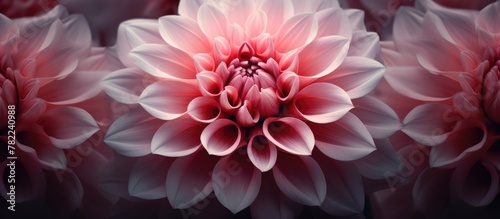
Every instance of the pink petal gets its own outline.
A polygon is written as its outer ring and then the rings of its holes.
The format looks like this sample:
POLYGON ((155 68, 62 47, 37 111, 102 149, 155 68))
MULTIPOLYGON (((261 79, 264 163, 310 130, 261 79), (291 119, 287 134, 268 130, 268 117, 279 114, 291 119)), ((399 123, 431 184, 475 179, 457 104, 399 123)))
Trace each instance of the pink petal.
POLYGON ((367 58, 363 57, 347 57, 341 65, 334 71, 321 80, 334 84, 340 87, 352 98, 358 98, 363 96, 367 94, 374 89, 379 82, 382 78, 385 70, 385 67, 380 63, 372 59, 367 58))
POLYGON ((65 32, 65 37, 67 37, 67 39, 71 39, 81 47, 87 47, 91 45, 92 41, 91 37, 91 32, 89 29, 89 25, 87 21, 83 15, 72 15, 74 16, 69 16, 62 20, 65 32))
POLYGON ((329 157, 337 160, 346 161, 355 160, 365 156, 376 150, 374 141, 367 129, 357 117, 351 113, 347 113, 345 116, 335 122, 326 124, 311 124, 310 127, 315 135, 316 143, 316 147, 323 153, 329 157))
POLYGON ((276 83, 277 88, 276 92, 276 96, 280 99, 279 100, 283 102, 288 102, 292 100, 298 92, 299 90, 299 78, 297 74, 293 72, 284 72, 277 78, 276 83))
POLYGON ((355 108, 350 111, 359 118, 367 128, 373 138, 386 138, 391 136, 397 131, 401 129, 402 125, 398 116, 394 110, 390 108, 387 104, 373 97, 369 96, 364 97, 353 101, 355 108))
POLYGON ((73 147, 82 143, 99 130, 99 128, 92 116, 84 110, 73 107, 59 107, 46 111, 38 123, 43 126, 45 132, 54 146, 65 149, 73 147))
POLYGON ((234 153, 219 160, 219 161, 214 168, 212 176, 212 180, 214 187, 214 191, 215 195, 222 205, 223 205, 235 214, 240 211, 248 207, 254 201, 258 194, 261 184, 261 172, 252 165, 252 163, 245 161, 246 157, 237 153, 234 153))
POLYGON ((196 72, 209 71, 214 71, 215 69, 214 58, 210 55, 206 53, 198 53, 200 54, 196 54, 193 56, 194 64, 196 71, 196 72))
POLYGON ((500 18, 500 12, 499 14, 500 8, 500 4, 498 3, 494 3, 487 6, 480 11, 476 20, 476 26, 477 26, 492 33, 496 33, 496 34, 500 32, 500 28, 498 26, 491 23, 492 20, 499 20, 500 18))
POLYGON ((211 179, 211 174, 215 165, 218 160, 216 157, 208 156, 204 151, 199 151, 189 156, 177 158, 172 164, 168 170, 168 173, 166 179, 166 183, 167 197, 173 208, 188 208, 196 204, 212 193, 214 185, 211 179))
POLYGON ((141 108, 137 107, 115 120, 108 129, 105 136, 104 141, 108 146, 116 152, 125 156, 136 157, 143 156, 151 153, 151 140, 159 128, 164 122, 151 116, 141 108))
POLYGON ((33 156, 43 167, 47 167, 53 169, 65 169, 67 166, 67 161, 66 156, 63 150, 53 146, 48 136, 41 130, 33 130, 35 127, 31 126, 32 130, 23 130, 19 125, 16 130, 17 144, 18 148, 23 151, 33 156))
POLYGON ((266 89, 261 89, 260 94, 260 105, 259 110, 261 118, 262 117, 269 117, 277 115, 277 114, 279 110, 279 102, 278 98, 275 93, 274 89, 270 88, 264 88, 266 89))
POLYGON ((236 120, 239 125, 243 127, 253 127, 258 122, 260 118, 260 114, 258 110, 254 108, 254 106, 250 101, 246 100, 245 100, 242 106, 236 110, 236 115, 235 113, 236 120))
POLYGON ((352 35, 351 40, 351 44, 348 52, 348 56, 358 56, 378 60, 380 59, 380 42, 379 35, 373 32, 359 31, 355 31, 352 35))
POLYGON ((342 37, 336 36, 328 36, 317 39, 313 41, 302 49, 299 53, 299 58, 300 62, 299 67, 298 74, 304 77, 317 78, 324 76, 328 74, 340 66, 344 60, 347 55, 349 47, 348 39, 342 37))
POLYGON ((497 169, 491 164, 483 162, 476 162, 473 166, 466 165, 462 165, 455 170, 452 176, 451 180, 453 183, 452 190, 462 199, 472 206, 478 207, 487 206, 493 202, 499 191, 499 174, 497 169))
POLYGON ((266 219, 270 218, 277 219, 296 218, 302 210, 303 206, 296 202, 291 200, 284 195, 277 186, 271 174, 267 175, 262 175, 262 184, 259 193, 255 201, 251 204, 250 208, 251 214, 253 218, 262 219, 266 219))
POLYGON ((174 120, 168 121, 159 128, 154 135, 152 139, 151 146, 151 153, 170 157, 178 157, 187 156, 193 153, 199 149, 201 145, 199 137, 206 125, 193 120, 189 118, 179 118, 174 120))
POLYGON ((227 61, 231 54, 231 46, 226 38, 220 37, 216 37, 214 40, 214 45, 213 54, 214 52, 213 62, 218 63, 222 63, 218 65, 218 69, 222 64, 227 65, 225 64, 227 61))
POLYGON ((259 8, 267 15, 267 25, 266 32, 272 34, 276 33, 284 21, 293 16, 294 12, 293 4, 287 0, 264 0, 259 8))
POLYGON ((141 106, 152 115, 160 119, 167 120, 171 120, 179 117, 183 115, 187 112, 187 108, 191 100, 201 95, 197 86, 187 82, 181 81, 160 81, 148 86, 142 93, 138 101, 141 106))
POLYGON ((329 8, 318 12, 316 16, 318 17, 318 33, 316 38, 327 36, 332 36, 336 35, 344 37, 348 39, 352 37, 352 31, 350 23, 347 16, 343 10, 338 8, 329 8))
MULTIPOLYGON (((360 159, 353 161, 360 173, 365 177, 369 179, 378 180, 384 180, 388 181, 388 177, 392 177, 396 178, 400 174, 402 165, 404 165, 401 160, 400 155, 397 154, 391 142, 388 138, 383 138, 385 139, 374 140, 377 149, 368 155, 360 159)), ((416 154, 412 151, 418 149, 414 149, 409 153, 416 154)))
MULTIPOLYGON (((310 43, 315 37, 317 33, 318 29, 318 25, 316 17, 313 13, 305 13, 296 15, 285 21, 276 34, 274 39, 276 51, 281 53, 285 53, 294 49, 297 49, 310 43)), ((273 19, 270 16, 269 19, 273 19)))
POLYGON ((266 29, 267 23, 268 23, 267 18, 267 16, 263 11, 259 10, 251 14, 248 18, 246 22, 246 32, 250 38, 256 37, 263 33, 266 29))
POLYGON ((198 19, 197 18, 198 9, 199 9, 201 5, 206 1, 204 0, 196 0, 192 1, 181 1, 180 0, 178 9, 179 15, 181 15, 183 17, 188 17, 194 20, 198 19))
POLYGON ((364 24, 365 16, 365 12, 361 10, 357 9, 344 9, 344 11, 346 14, 348 18, 351 25, 352 30, 366 30, 365 23, 364 24))
POLYGON ((189 53, 195 54, 199 53, 208 52, 211 50, 210 44, 205 35, 201 30, 197 23, 193 20, 185 17, 177 16, 164 16, 159 19, 159 31, 163 39, 170 45, 189 53))
MULTIPOLYGON (((265 33, 257 37, 255 51, 257 56, 266 57, 274 57, 275 55, 274 44, 272 40, 272 37, 267 33, 265 33)), ((271 60, 275 61, 272 58, 268 59, 267 63, 270 63, 270 59, 271 60)), ((268 72, 272 72, 274 71, 270 71, 268 68, 268 72)))
POLYGON ((193 58, 189 55, 181 50, 175 48, 167 45, 157 44, 145 44, 135 48, 130 52, 132 60, 140 68, 151 75, 163 78, 176 79, 194 79, 196 72, 193 62, 193 58))
POLYGON ((347 112, 353 108, 351 100, 347 93, 343 90, 335 85, 327 83, 316 83, 308 86, 303 89, 296 95, 293 106, 295 111, 301 116, 310 121, 317 123, 328 123, 336 121, 346 114, 347 112))
POLYGON ((123 64, 127 67, 135 67, 134 62, 130 59, 129 54, 130 51, 140 45, 147 43, 160 44, 165 42, 159 34, 158 29, 158 21, 150 19, 134 19, 125 21, 119 25, 117 37, 117 41, 115 45, 118 57, 123 64))
POLYGON ((138 69, 130 68, 125 68, 112 72, 108 74, 102 79, 101 84, 106 94, 119 102, 127 104, 136 104, 138 101, 140 95, 146 87, 149 84, 153 82, 153 77, 138 69))
POLYGON ((204 4, 199 7, 197 18, 198 23, 201 29, 206 35, 209 39, 213 39, 218 36, 225 37, 227 36, 228 32, 229 23, 224 13, 214 6, 208 4, 204 4))
POLYGON ((449 43, 441 41, 428 41, 418 44, 414 44, 413 47, 419 47, 417 54, 417 58, 420 65, 432 73, 437 74, 441 74, 450 73, 455 75, 457 73, 461 73, 465 70, 462 67, 460 53, 459 49, 449 43))
POLYGON ((201 142, 210 155, 223 156, 232 153, 239 146, 242 136, 241 130, 239 126, 231 120, 227 119, 219 119, 212 123, 207 126, 203 131, 201 135, 201 142))
POLYGON ((458 126, 449 134, 444 142, 433 147, 429 157, 429 162, 431 167, 455 167, 463 162, 468 158, 472 156, 477 156, 486 149, 486 143, 488 132, 485 126, 479 121, 464 120, 457 124, 458 126))
POLYGON ((344 162, 337 162, 326 157, 317 158, 319 165, 323 168, 327 186, 327 191, 325 199, 320 208, 330 214, 348 216, 348 215, 361 214, 363 210, 365 198, 364 197, 363 180, 357 169, 354 165, 344 162))
POLYGON ((213 72, 209 71, 204 71, 197 74, 196 75, 196 76, 201 93, 205 96, 211 97, 215 97, 220 95, 223 90, 223 86, 224 86, 223 82, 220 76, 217 74, 213 72))
POLYGON ((136 162, 132 168, 130 175, 128 186, 128 191, 130 195, 136 197, 144 199, 157 199, 164 198, 168 195, 165 187, 166 183, 167 171, 172 163, 173 159, 169 159, 161 157, 155 156, 147 156, 142 158, 141 158, 136 162))
POLYGON ((421 105, 415 108, 407 115, 403 121, 403 126, 402 131, 416 141, 425 145, 432 146, 439 144, 446 140, 447 133, 451 131, 453 126, 458 118, 454 112, 452 107, 444 104, 424 104, 426 105, 421 105))
POLYGON ((280 154, 280 158, 273 169, 273 173, 277 185, 284 194, 291 199, 297 202, 305 205, 320 206, 325 199, 327 191, 327 186, 324 174, 320 167, 312 157, 308 156, 299 156, 284 154, 280 154))
POLYGON ((414 8, 408 7, 401 7, 398 12, 395 16, 394 23, 394 38, 399 41, 400 40, 411 39, 419 36, 421 31, 424 18, 424 13, 414 8))
POLYGON ((268 171, 275 165, 277 158, 277 153, 276 146, 266 138, 262 131, 263 130, 259 128, 251 133, 249 142, 247 148, 248 157, 252 162, 260 171, 264 172, 268 171))
POLYGON ((438 13, 427 13, 424 19, 424 24, 427 33, 435 33, 447 41, 459 47, 469 46, 470 42, 474 42, 478 40, 477 37, 475 25, 473 21, 470 16, 457 13, 453 13, 442 11, 438 13))
POLYGON ((222 5, 221 9, 227 17, 227 19, 233 23, 243 27, 246 23, 248 18, 251 16, 252 12, 256 11, 256 2, 252 1, 234 1, 228 0, 230 1, 226 1, 221 4, 222 5))
POLYGON ((297 14, 305 12, 317 12, 332 8, 336 9, 340 8, 339 2, 337 1, 323 0, 311 0, 307 1, 297 0, 291 0, 293 3, 295 11, 295 14, 297 14))
MULTIPOLYGON (((282 55, 282 56, 279 60, 279 69, 283 72, 287 71, 294 72, 298 72, 300 62, 297 50, 292 50, 282 55)), ((273 59, 269 59, 267 62, 268 66, 271 65, 270 67, 274 67, 273 59)), ((273 71, 274 73, 274 68, 273 71)))
POLYGON ((291 117, 286 117, 284 118, 268 118, 264 121, 263 128, 263 132, 266 138, 278 147, 283 150, 289 153, 299 155, 310 155, 314 146, 315 142, 313 133, 306 123, 298 119, 291 117))
POLYGON ((194 120, 205 123, 210 123, 216 120, 221 114, 221 109, 217 101, 211 98, 205 97, 198 97, 194 99, 193 99, 188 106, 188 113, 194 120))
POLYGON ((234 113, 240 106, 242 101, 239 98, 237 89, 232 86, 226 86, 220 96, 219 101, 221 108, 227 113, 234 113))
POLYGON ((419 100, 428 101, 440 101, 448 99, 461 90, 459 83, 445 76, 432 74, 425 69, 420 67, 389 67, 386 72, 385 78, 392 87, 403 95, 419 100), (421 85, 425 83, 425 87, 421 85))

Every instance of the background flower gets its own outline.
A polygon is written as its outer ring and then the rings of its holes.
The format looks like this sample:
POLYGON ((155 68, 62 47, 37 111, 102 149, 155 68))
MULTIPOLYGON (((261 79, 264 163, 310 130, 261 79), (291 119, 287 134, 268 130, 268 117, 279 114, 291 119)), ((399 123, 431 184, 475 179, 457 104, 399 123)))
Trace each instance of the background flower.
POLYGON ((133 196, 148 199, 167 198, 174 208, 189 208, 213 193, 222 204, 234 213, 249 207, 255 217, 267 217, 259 212, 280 216, 280 209, 287 209, 287 215, 294 215, 297 204, 319 206, 329 214, 346 215, 361 213, 364 205, 363 178, 383 179, 383 168, 392 168, 389 173, 394 175, 398 160, 389 143, 382 141, 376 143, 372 138, 386 138, 399 129, 399 121, 391 108, 374 98, 362 98, 374 88, 383 75, 384 67, 377 61, 379 48, 377 34, 366 32, 362 19, 362 12, 357 10, 343 11, 335 1, 314 1, 305 5, 299 1, 209 1, 202 3, 194 1, 181 1, 179 7, 180 16, 166 16, 156 20, 131 20, 121 24, 116 47, 117 55, 126 67, 107 76, 103 81, 104 89, 110 96, 123 103, 140 105, 132 111, 117 119, 108 130, 105 142, 118 153, 133 157, 147 156, 137 162, 131 172, 128 192, 133 196), (378 168, 373 164, 389 156, 391 162, 378 168), (386 115, 390 119, 382 122, 372 115, 386 115), (376 145, 381 148, 376 154, 376 145))
MULTIPOLYGON (((443 7, 429 1, 422 1, 421 10, 413 8, 401 8, 396 17, 394 28, 394 42, 383 42, 382 56, 388 68, 385 78, 393 89, 408 97, 421 102, 408 113, 403 121, 403 132, 420 144, 432 147, 427 155, 429 167, 415 172, 418 178, 413 186, 413 197, 417 210, 437 216, 443 215, 445 211, 452 212, 459 208, 477 210, 469 206, 480 207, 493 205, 498 193, 498 150, 499 126, 495 116, 498 109, 496 97, 498 93, 498 48, 497 31, 490 21, 499 16, 498 3, 491 4, 479 12, 475 11, 455 10, 443 7), (447 199, 437 199, 433 198, 437 192, 447 199), (449 193, 441 191, 450 186, 449 193)), ((485 218, 492 212, 485 211, 485 218)), ((417 147, 414 143, 407 147, 417 147)))

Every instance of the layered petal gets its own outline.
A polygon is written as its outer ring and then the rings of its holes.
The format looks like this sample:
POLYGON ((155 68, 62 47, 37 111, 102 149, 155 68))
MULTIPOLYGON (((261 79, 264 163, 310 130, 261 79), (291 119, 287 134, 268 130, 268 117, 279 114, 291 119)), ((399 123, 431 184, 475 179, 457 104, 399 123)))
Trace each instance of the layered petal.
POLYGON ((158 199, 166 197, 167 194, 165 186, 166 182, 167 171, 171 164, 174 159, 170 159, 156 156, 145 156, 140 159, 136 162, 132 168, 129 180, 128 187, 128 191, 131 196, 138 197, 144 199, 158 199))
POLYGON ((310 155, 313 149, 315 143, 313 131, 307 126, 307 124, 300 120, 292 117, 286 117, 284 118, 269 118, 264 121, 263 128, 263 132, 266 138, 279 148, 289 153, 299 155, 310 155))
POLYGON ((157 130, 152 139, 151 146, 151 153, 171 157, 178 157, 187 156, 193 153, 201 147, 200 139, 192 136, 200 136, 206 125, 202 123, 196 121, 189 118, 180 118, 166 122, 157 130))
POLYGON ((237 124, 232 121, 228 119, 219 119, 210 124, 205 128, 201 134, 201 142, 203 146, 209 154, 213 155, 222 156, 227 155, 233 152, 240 144, 242 137, 242 132, 240 128, 237 124))

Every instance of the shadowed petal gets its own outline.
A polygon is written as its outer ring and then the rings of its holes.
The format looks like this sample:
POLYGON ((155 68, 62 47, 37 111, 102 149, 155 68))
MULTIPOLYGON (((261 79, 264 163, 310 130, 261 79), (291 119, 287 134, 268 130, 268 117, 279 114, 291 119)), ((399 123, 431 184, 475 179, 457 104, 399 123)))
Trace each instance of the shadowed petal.
POLYGON ((130 68, 125 68, 109 73, 101 82, 103 89, 106 93, 108 95, 114 99, 122 103, 129 104, 136 104, 138 101, 140 95, 147 85, 153 82, 153 77, 149 75, 138 69, 130 68))
POLYGON ((206 125, 193 120, 189 118, 179 118, 174 120, 168 121, 159 128, 154 135, 152 139, 151 146, 151 151, 153 154, 157 154, 169 157, 180 157, 189 155, 195 152, 201 145, 200 139, 198 138, 201 134, 206 125))
POLYGON ((165 186, 168 171, 167 171, 174 159, 170 159, 158 156, 147 156, 142 158, 141 158, 136 162, 132 168, 130 175, 128 186, 128 191, 131 196, 138 197, 144 199, 156 199, 165 198, 167 194, 165 186))
POLYGON ((365 156, 376 150, 374 141, 367 129, 357 117, 351 113, 347 113, 345 116, 335 122, 326 124, 311 124, 310 126, 315 136, 316 142, 316 147, 327 156, 337 160, 348 161, 355 160, 365 156))
POLYGON ((219 119, 208 125, 203 131, 201 135, 201 142, 202 144, 210 155, 223 156, 232 153, 239 146, 242 136, 241 130, 239 126, 231 120, 227 119, 219 119))
POLYGON ((222 111, 221 110, 220 106, 217 102, 217 101, 211 98, 205 97, 197 97, 190 102, 188 106, 188 113, 194 120, 205 123, 210 123, 216 120, 220 116, 222 111))
POLYGON ((286 196, 295 201, 305 205, 320 206, 325 199, 327 188, 325 177, 320 167, 312 157, 308 156, 301 156, 289 155, 285 153, 281 153, 275 167, 273 169, 273 173, 276 183, 280 189, 286 196))
POLYGON ((367 128, 373 138, 386 138, 392 135, 401 128, 402 125, 396 112, 383 102, 373 97, 369 96, 364 97, 359 99, 353 100, 355 108, 350 111, 359 118, 367 128))
POLYGON ((275 164, 277 159, 277 150, 275 145, 267 139, 263 133, 261 127, 254 129, 250 136, 250 139, 247 148, 247 152, 248 156, 251 161, 257 168, 263 172, 270 170, 275 164))

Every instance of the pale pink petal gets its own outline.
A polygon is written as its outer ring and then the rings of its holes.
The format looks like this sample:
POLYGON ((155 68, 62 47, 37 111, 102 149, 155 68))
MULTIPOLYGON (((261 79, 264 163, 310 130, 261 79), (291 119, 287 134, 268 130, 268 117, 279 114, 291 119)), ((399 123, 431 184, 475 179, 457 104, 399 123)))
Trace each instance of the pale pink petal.
POLYGON ((384 77, 391 86, 397 91, 404 95, 418 100, 429 101, 440 101, 448 99, 461 90, 460 85, 457 81, 451 79, 445 76, 432 74, 425 69, 420 67, 407 67, 404 66, 400 67, 390 67, 388 68, 384 77), (425 83, 425 87, 421 85, 425 83))
MULTIPOLYGON (((279 69, 283 72, 287 71, 294 72, 298 72, 300 62, 299 61, 298 51, 297 50, 293 50, 283 54, 283 55, 279 60, 279 66, 278 64, 279 69)), ((267 62, 268 68, 272 69, 272 72, 276 74, 274 74, 276 77, 278 72, 275 72, 276 70, 272 68, 276 67, 273 59, 269 59, 267 62)))
POLYGON ((159 31, 162 37, 168 44, 177 48, 193 54, 206 52, 210 51, 211 47, 205 35, 201 30, 197 23, 191 19, 179 16, 166 16, 159 19, 159 31))
POLYGON ((464 71, 462 67, 460 54, 460 50, 453 45, 447 42, 443 41, 438 41, 427 41, 423 43, 416 44, 416 43, 411 46, 415 49, 417 55, 417 59, 420 65, 432 73, 437 74, 443 74, 448 73, 452 74, 461 73, 464 71))
POLYGON ((364 22, 365 18, 365 14, 364 11, 357 9, 344 9, 344 11, 348 18, 350 22, 352 30, 366 30, 364 22))
POLYGON ((256 37, 263 33, 266 29, 267 23, 268 23, 267 18, 267 16, 263 11, 259 10, 251 14, 248 18, 246 22, 246 32, 250 38, 256 37))
POLYGON ((39 91, 38 96, 42 98, 46 101, 53 104, 72 104, 84 101, 91 98, 95 96, 101 92, 101 87, 97 85, 106 74, 108 72, 102 71, 74 71, 63 79, 50 82, 41 87, 39 91))
POLYGON ((194 67, 195 65, 196 72, 209 71, 214 71, 215 69, 214 59, 212 56, 212 55, 205 53, 201 53, 197 54, 192 57, 194 62, 194 67))
POLYGON ((256 11, 256 2, 252 1, 238 1, 228 0, 224 0, 219 3, 218 7, 222 10, 227 17, 227 19, 233 23, 243 27, 246 23, 248 18, 251 16, 252 12, 256 11))
POLYGON ((296 118, 290 117, 285 117, 283 118, 268 118, 264 121, 263 126, 263 132, 266 138, 279 148, 289 153, 297 155, 310 155, 314 147, 315 142, 314 135, 310 128, 302 121, 296 118))
POLYGON ((437 13, 430 12, 426 14, 423 22, 426 29, 426 34, 432 34, 434 33, 441 37, 447 41, 459 47, 469 47, 471 50, 470 43, 478 40, 477 37, 476 30, 474 22, 469 15, 465 15, 458 13, 454 13, 442 11, 437 13))
POLYGON ((414 8, 410 7, 401 7, 396 14, 394 20, 394 38, 399 41, 400 40, 410 39, 421 35, 420 30, 422 30, 422 26, 424 18, 424 14, 420 11, 414 8))
POLYGON ((398 116, 395 111, 382 101, 370 96, 366 96, 359 99, 353 100, 355 108, 350 111, 360 119, 367 128, 373 138, 385 138, 389 137, 397 131, 401 129, 402 125, 398 116))
POLYGON ((496 34, 500 32, 500 28, 496 25, 495 25, 490 21, 499 20, 500 20, 500 3, 494 3, 487 6, 480 11, 476 20, 476 26, 477 26, 484 29, 485 30, 496 34))
POLYGON ((296 15, 287 20, 280 28, 274 37, 275 46, 277 52, 284 53, 291 51, 291 50, 300 48, 310 43, 316 36, 318 29, 318 24, 317 19, 315 15, 311 13, 302 14, 296 15))
POLYGON ((221 77, 216 73, 209 71, 204 71, 197 74, 196 73, 196 78, 198 82, 198 85, 201 92, 204 96, 213 97, 219 96, 223 90, 224 83, 221 77))
POLYGON ((189 118, 179 118, 174 120, 168 121, 159 128, 154 135, 152 139, 151 146, 151 153, 169 157, 178 157, 187 156, 193 153, 198 150, 201 146, 200 139, 196 136, 200 136, 202 132, 206 125, 193 120, 189 118))
POLYGON ((237 124, 232 121, 228 119, 218 119, 206 127, 201 134, 201 142, 204 147, 210 155, 223 156, 231 153, 236 150, 239 145, 242 138, 242 132, 240 128, 237 124))
POLYGON ((262 4, 261 4, 260 8, 267 16, 267 25, 266 32, 272 34, 276 33, 281 26, 283 22, 284 22, 289 18, 294 15, 294 8, 292 2, 288 0, 263 0, 262 4))
POLYGON ((337 160, 346 161, 356 160, 367 155, 376 150, 374 141, 367 129, 357 117, 351 113, 348 113, 340 119, 332 123, 324 124, 311 124, 310 126, 315 136, 316 142, 316 147, 323 153, 329 157, 337 160))
POLYGON ((216 63, 220 63, 216 71, 223 67, 220 66, 226 65, 226 69, 227 71, 227 67, 226 63, 231 54, 231 46, 226 38, 222 37, 216 37, 214 40, 214 46, 213 50, 214 56, 212 60, 216 63))
POLYGON ((132 59, 137 66, 146 72, 154 76, 171 79, 175 78, 182 79, 194 79, 196 72, 192 57, 183 51, 164 44, 143 44, 133 49, 130 53, 132 59))
POLYGON ((347 93, 339 87, 333 84, 327 83, 316 83, 308 86, 301 90, 295 97, 293 106, 297 113, 308 120, 317 123, 329 123, 338 120, 353 108, 351 100, 347 93))
POLYGON ((415 108, 407 115, 403 121, 403 126, 402 131, 416 141, 425 145, 432 146, 442 143, 446 140, 447 133, 451 131, 453 126, 456 122, 458 117, 450 106, 443 104, 439 104, 429 104, 421 105, 415 108))
POLYGON ((212 193, 214 187, 210 173, 212 172, 215 165, 218 160, 216 157, 208 156, 203 150, 189 156, 177 158, 172 164, 168 170, 166 169, 168 172, 166 179, 166 183, 167 197, 170 203, 173 208, 188 208, 198 203, 212 193))
POLYGON ((314 40, 302 49, 299 53, 299 58, 300 62, 298 72, 297 72, 300 76, 312 78, 319 78, 328 74, 339 67, 343 62, 346 57, 349 48, 349 44, 348 39, 338 36, 327 36, 314 40))
POLYGON ((104 141, 108 146, 116 152, 125 156, 136 157, 143 156, 151 153, 151 140, 158 129, 164 122, 151 116, 141 108, 137 107, 115 120, 108 129, 105 136, 104 141))
MULTIPOLYGON (((272 40, 272 38, 269 33, 265 33, 257 37, 255 51, 257 56, 266 57, 272 57, 275 55, 274 44, 272 40)), ((268 59, 267 63, 271 63, 271 60, 275 62, 274 58, 270 58, 271 59, 268 59)), ((274 73, 274 72, 269 69, 267 70, 274 73)))
POLYGON ((276 80, 276 88, 277 86, 276 95, 280 101, 284 102, 288 102, 292 100, 298 92, 299 90, 299 77, 296 73, 292 72, 283 72, 276 80))
POLYGON ((74 107, 57 107, 45 112, 38 122, 43 128, 53 145, 60 148, 67 149, 80 144, 86 140, 99 130, 99 128, 92 116, 82 109, 74 107))
POLYGON ((452 183, 452 190, 462 199, 471 205, 477 207, 487 206, 493 202, 499 191, 499 171, 491 164, 483 162, 477 162, 473 165, 460 165, 454 172, 451 179, 452 183))
POLYGON ((65 31, 65 37, 72 40, 81 47, 87 47, 91 45, 92 41, 91 36, 91 32, 89 29, 89 25, 87 21, 83 15, 78 14, 74 14, 74 15, 69 16, 62 20, 64 29, 65 31))
POLYGON ((362 31, 358 30, 353 32, 351 39, 351 44, 349 48, 348 56, 359 56, 377 60, 379 60, 380 54, 380 41, 378 33, 362 31))
POLYGON ((171 120, 179 117, 183 115, 187 112, 187 108, 191 100, 201 95, 197 86, 191 83, 180 81, 160 81, 148 86, 142 93, 138 101, 141 106, 152 115, 160 119, 167 120, 171 120))
MULTIPOLYGON (((24 112, 19 116, 19 119, 25 119, 29 121, 31 120, 34 121, 38 120, 46 111, 47 107, 47 103, 43 100, 38 98, 27 101, 24 101, 21 106, 22 106, 24 112)), ((5 106, 5 109, 7 109, 7 106, 5 106)), ((7 121, 3 124, 7 124, 7 121)))
POLYGON ((311 156, 300 156, 290 155, 283 153, 280 156, 273 170, 273 174, 277 185, 284 194, 291 199, 297 202, 305 205, 320 206, 325 199, 327 191, 327 186, 324 174, 317 162, 311 156))
POLYGON ((472 120, 464 120, 457 124, 457 127, 448 135, 446 140, 440 144, 434 146, 429 156, 429 162, 431 167, 455 167, 461 164, 466 159, 472 156, 476 156, 486 149, 486 142, 488 135, 488 131, 485 126, 485 125, 478 121, 472 120))
POLYGON ((216 120, 220 116, 222 111, 220 106, 217 101, 211 98, 207 97, 197 97, 190 102, 188 106, 188 113, 194 120, 205 123, 210 123, 216 120))
POLYGON ((167 171, 174 160, 166 158, 157 156, 147 156, 141 158, 136 162, 132 168, 130 175, 128 186, 128 191, 130 195, 136 197, 144 199, 157 199, 164 198, 168 195, 165 187, 166 183, 167 171))
POLYGON ((321 80, 334 84, 340 87, 352 98, 358 98, 363 96, 367 94, 374 89, 379 82, 382 78, 385 71, 385 67, 380 63, 372 59, 367 58, 363 57, 346 57, 343 63, 334 71, 321 80))
MULTIPOLYGON (((352 35, 352 31, 350 23, 347 16, 343 10, 338 8, 328 8, 328 9, 317 12, 316 17, 317 15, 318 21, 318 33, 316 38, 327 36, 332 36, 336 35, 344 37, 350 39, 352 35)), ((300 2, 305 2, 304 0, 300 2)))
POLYGON ((130 51, 140 45, 146 43, 158 44, 166 42, 159 36, 158 27, 158 21, 151 19, 133 19, 131 20, 125 21, 119 25, 117 37, 117 41, 115 45, 118 57, 123 64, 127 67, 135 67, 133 62, 128 55, 130 51))
POLYGON ((220 202, 234 214, 248 207, 254 201, 258 194, 261 184, 261 172, 246 160, 246 156, 236 153, 221 158, 214 168, 212 175, 212 180, 215 195, 220 202))
POLYGON ((136 104, 138 101, 140 95, 147 86, 153 82, 153 77, 146 73, 141 70, 133 68, 125 68, 110 73, 105 76, 100 83, 107 95, 108 95, 119 102, 127 104, 136 104))
POLYGON ((277 186, 271 174, 267 175, 262 175, 262 185, 260 189, 259 193, 255 201, 251 204, 250 209, 252 218, 263 219, 273 218, 274 219, 279 219, 296 218, 302 210, 303 206, 300 204, 291 200, 283 194, 277 186))
POLYGON ((321 205, 321 209, 330 214, 346 216, 356 214, 361 214, 363 211, 365 198, 364 197, 363 180, 356 167, 350 163, 342 162, 337 162, 325 157, 319 157, 321 158, 316 158, 319 164, 323 168, 327 186, 327 191, 325 199, 321 205))
POLYGON ((198 19, 197 18, 197 14, 198 10, 203 3, 208 1, 206 0, 183 0, 179 2, 178 13, 183 17, 188 17, 194 20, 198 19))
POLYGON ((279 100, 275 93, 274 89, 270 88, 264 88, 266 89, 261 89, 260 94, 261 95, 260 100, 260 105, 259 110, 261 118, 262 117, 269 117, 277 115, 277 114, 279 110, 279 100))
POLYGON ((321 11, 325 9, 333 8, 337 9, 340 8, 339 2, 338 1, 324 0, 310 0, 306 1, 298 0, 292 0, 294 6, 295 12, 295 14, 297 14, 305 12, 316 12, 321 11))
POLYGON ((260 171, 264 172, 268 171, 275 165, 277 158, 277 153, 276 146, 271 142, 267 139, 263 133, 261 128, 257 128, 251 133, 247 148, 247 153, 249 158, 252 162, 260 171))
MULTIPOLYGON (((377 149, 368 155, 360 159, 353 161, 354 164, 362 175, 367 178, 377 180, 385 180, 389 182, 389 177, 397 178, 401 172, 401 168, 404 164, 401 160, 400 155, 397 154, 392 144, 389 139, 385 138, 385 139, 374 140, 377 149)), ((415 151, 410 153, 415 154, 415 151)), ((426 162, 423 159, 422 162, 426 162)))
POLYGON ((200 28, 205 34, 209 40, 213 40, 214 38, 219 36, 226 37, 228 33, 229 29, 229 23, 224 13, 214 6, 207 4, 203 4, 198 11, 197 20, 200 28))

